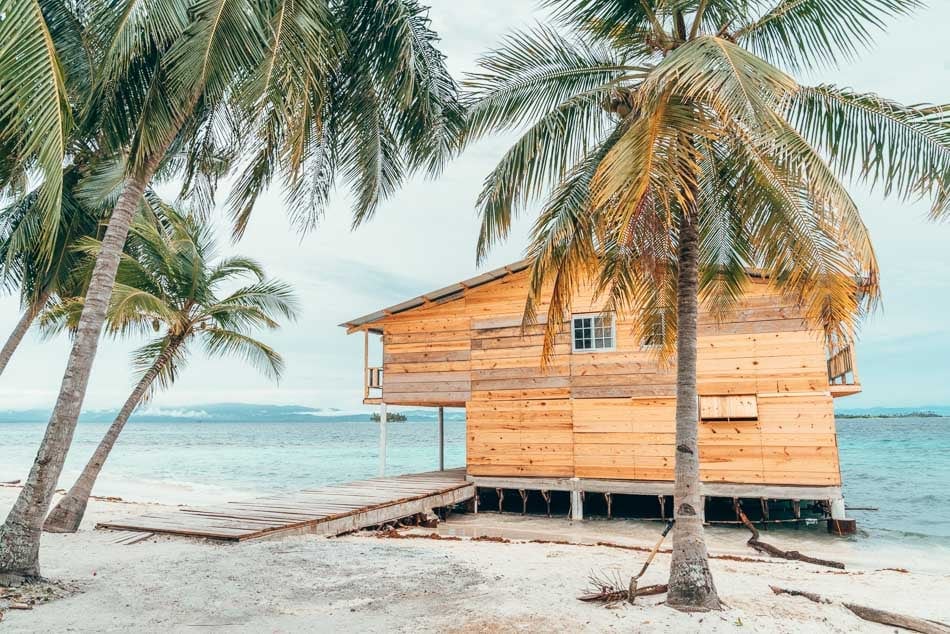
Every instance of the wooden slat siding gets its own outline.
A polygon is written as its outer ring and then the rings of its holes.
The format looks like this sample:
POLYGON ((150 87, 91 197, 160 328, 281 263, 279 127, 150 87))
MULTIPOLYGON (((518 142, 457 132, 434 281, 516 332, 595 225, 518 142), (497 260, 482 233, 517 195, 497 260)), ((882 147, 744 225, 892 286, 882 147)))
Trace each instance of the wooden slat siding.
MULTIPOLYGON (((529 273, 523 272, 468 291, 463 298, 384 319, 378 324, 385 330, 386 402, 435 406, 460 397, 468 408, 467 448, 470 474, 486 476, 529 476, 672 480, 676 367, 660 365, 652 351, 643 349, 632 318, 617 315, 615 351, 572 354, 569 322, 556 338, 553 357, 545 370, 540 367, 544 325, 521 325, 529 273)), ((701 473, 706 482, 821 485, 841 484, 822 333, 808 325, 795 302, 758 281, 751 283, 738 305, 723 314, 699 313, 698 386, 701 396, 757 396, 758 420, 705 422, 699 426, 701 473)), ((574 300, 574 312, 598 312, 602 304, 589 287, 580 290, 574 300)), ((537 313, 544 320, 548 306, 541 304, 537 313)))
POLYGON ((673 442, 674 430, 672 413, 675 409, 675 398, 635 399, 582 399, 574 398, 572 404, 575 451, 576 476, 623 479, 673 479, 673 442), (625 434, 624 442, 618 443, 617 433, 625 434))
POLYGON ((568 388, 556 390, 513 390, 508 392, 511 398, 506 399, 491 391, 474 391, 472 400, 467 404, 467 469, 471 475, 493 475, 512 474, 538 476, 573 476, 574 462, 571 405, 568 388))
POLYGON ((383 346, 384 373, 383 398, 387 403, 405 405, 463 405, 470 397, 471 385, 470 366, 470 339, 471 321, 464 313, 465 297, 458 300, 424 307, 388 318, 384 329, 383 346))
POLYGON ((573 441, 571 429, 569 365, 556 357, 552 364, 543 370, 539 366, 542 341, 538 340, 535 345, 525 347, 522 337, 506 337, 509 348, 479 348, 473 344, 472 398, 467 407, 467 460, 469 472, 475 475, 496 475, 504 473, 537 476, 571 476, 574 470, 573 441))
MULTIPOLYGON (((767 396, 759 399, 759 421, 701 422, 699 437, 702 480, 710 482, 839 485, 840 480, 834 424, 829 395, 767 396)), ((675 436, 675 399, 573 399, 575 475, 581 477, 650 480, 672 480, 675 436)))

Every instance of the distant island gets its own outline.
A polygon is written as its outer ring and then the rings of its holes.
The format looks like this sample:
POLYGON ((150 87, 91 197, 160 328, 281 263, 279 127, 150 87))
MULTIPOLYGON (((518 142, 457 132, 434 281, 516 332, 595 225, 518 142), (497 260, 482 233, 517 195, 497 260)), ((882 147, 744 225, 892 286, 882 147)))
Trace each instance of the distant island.
MULTIPOLYGON (((387 412, 386 418, 387 422, 404 422, 408 420, 407 416, 403 414, 395 412, 387 412)), ((374 413, 370 415, 369 420, 372 422, 380 422, 380 413, 374 413)))
MULTIPOLYGON (((306 406, 239 403, 212 403, 208 404, 155 406, 139 408, 131 417, 132 422, 156 423, 189 422, 201 423, 218 422, 263 423, 304 423, 343 422, 366 423, 371 411, 369 407, 349 410, 334 408, 315 408, 306 406)), ((49 409, 0 409, 0 423, 46 423, 49 418, 49 409)), ((438 412, 435 408, 419 408, 388 412, 387 420, 391 421, 428 422, 437 420, 438 412)), ((118 412, 114 409, 88 409, 81 412, 80 423, 111 423, 118 412)), ((464 409, 445 410, 445 420, 450 421, 465 421, 464 409)))
POLYGON ((944 418, 948 415, 930 411, 910 411, 912 412, 888 413, 882 413, 878 414, 868 413, 844 413, 836 414, 836 418, 843 419, 888 419, 911 418, 944 418))

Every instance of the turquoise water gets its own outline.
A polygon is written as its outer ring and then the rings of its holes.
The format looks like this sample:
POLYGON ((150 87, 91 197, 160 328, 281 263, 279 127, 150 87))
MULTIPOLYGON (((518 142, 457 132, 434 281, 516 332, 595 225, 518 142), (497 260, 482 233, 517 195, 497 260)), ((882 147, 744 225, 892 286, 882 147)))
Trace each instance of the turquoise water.
MULTIPOLYGON (((188 485, 249 493, 307 488, 323 484, 376 476, 378 465, 378 428, 373 422, 233 423, 183 421, 171 423, 129 423, 103 474, 103 483, 128 483, 133 493, 122 493, 134 499, 134 482, 173 486, 188 485)), ((874 538, 950 542, 950 418, 899 419, 847 419, 838 421, 839 445, 847 504, 879 507, 878 512, 853 512, 864 532, 874 538)), ((388 473, 431 471, 438 466, 437 429, 434 421, 389 424, 388 473)), ((0 482, 25 477, 45 426, 39 423, 0 423, 0 482)), ((62 484, 67 485, 82 466, 107 427, 106 423, 81 423, 66 465, 62 484)), ((464 421, 446 421, 446 467, 464 466, 464 421)))
POLYGON ((852 512, 862 528, 874 536, 929 539, 934 537, 950 545, 950 418, 894 418, 888 419, 843 419, 837 421, 839 451, 846 503, 850 506, 871 506, 880 508, 874 512, 852 512))

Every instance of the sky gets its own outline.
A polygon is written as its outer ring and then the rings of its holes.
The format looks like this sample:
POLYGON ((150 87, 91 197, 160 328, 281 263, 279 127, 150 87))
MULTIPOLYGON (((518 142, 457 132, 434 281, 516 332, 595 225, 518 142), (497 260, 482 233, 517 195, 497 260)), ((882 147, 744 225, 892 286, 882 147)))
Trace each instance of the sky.
MULTIPOLYGON (((474 275, 477 220, 474 203, 481 183, 515 137, 501 134, 471 147, 436 180, 417 177, 381 206, 374 220, 355 231, 350 230, 350 199, 339 190, 319 227, 302 237, 287 222, 280 190, 270 191, 258 204, 244 240, 232 245, 225 221, 219 220, 221 254, 240 254, 260 259, 270 275, 295 285, 304 309, 298 321, 261 337, 283 354, 287 365, 284 377, 277 385, 232 359, 209 360, 196 353, 171 390, 155 398, 154 406, 173 407, 216 402, 291 404, 352 410, 361 408, 363 351, 362 334, 347 335, 339 323, 474 275)), ((852 189, 875 243, 882 271, 883 307, 863 324, 856 352, 863 393, 839 401, 842 407, 913 406, 950 403, 950 256, 950 223, 934 224, 926 220, 927 205, 888 200, 856 183, 852 189)), ((812 77, 797 77, 804 83, 826 82, 880 94, 905 103, 950 103, 950 47, 945 46, 945 26, 950 23, 950 1, 930 0, 931 7, 894 22, 859 59, 812 77)), ((439 32, 451 72, 458 78, 475 68, 475 60, 510 30, 530 26, 544 17, 534 0, 430 0, 433 27, 439 32)), ((65 337, 44 341, 31 332, 0 379, 0 409, 45 408, 54 403, 70 345, 65 337)), ((88 409, 119 408, 132 388, 128 357, 136 341, 106 339, 102 342, 85 402, 88 409)), ((532 216, 529 211, 517 222, 508 241, 494 250, 481 270, 497 267, 521 258, 532 216)), ((14 297, 0 298, 0 337, 6 337, 17 321, 19 308, 14 297)))

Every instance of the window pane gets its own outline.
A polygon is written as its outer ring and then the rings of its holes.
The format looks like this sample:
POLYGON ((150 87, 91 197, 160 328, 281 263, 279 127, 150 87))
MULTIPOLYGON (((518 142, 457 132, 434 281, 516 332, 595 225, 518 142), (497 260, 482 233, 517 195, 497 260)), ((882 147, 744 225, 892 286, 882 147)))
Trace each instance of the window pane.
POLYGON ((612 316, 572 316, 572 324, 573 346, 574 350, 608 350, 614 348, 614 322, 612 316))

